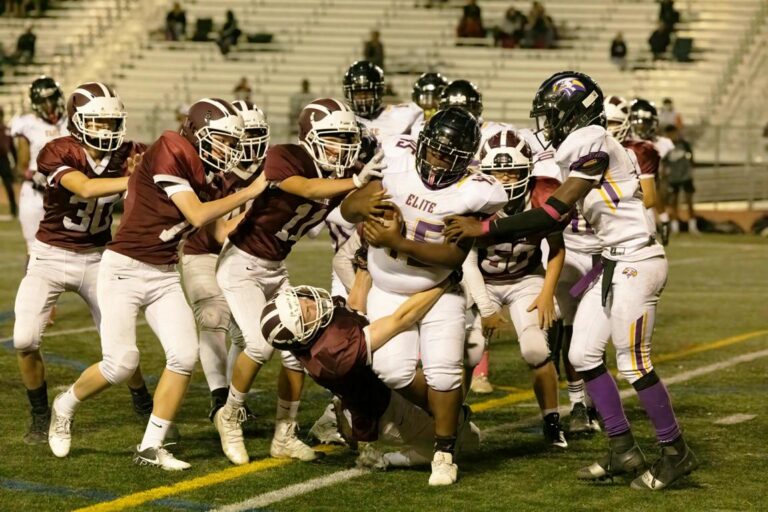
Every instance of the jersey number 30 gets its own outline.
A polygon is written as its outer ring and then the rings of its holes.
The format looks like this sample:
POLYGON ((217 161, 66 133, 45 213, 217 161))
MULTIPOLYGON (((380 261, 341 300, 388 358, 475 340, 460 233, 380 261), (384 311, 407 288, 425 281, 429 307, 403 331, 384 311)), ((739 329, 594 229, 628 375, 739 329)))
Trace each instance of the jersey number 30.
POLYGON ((65 228, 74 231, 86 233, 95 234, 102 232, 110 228, 112 212, 116 202, 121 198, 119 194, 86 200, 76 196, 72 196, 70 200, 70 204, 78 205, 79 208, 76 213, 76 220, 69 217, 64 217, 63 224, 65 228))

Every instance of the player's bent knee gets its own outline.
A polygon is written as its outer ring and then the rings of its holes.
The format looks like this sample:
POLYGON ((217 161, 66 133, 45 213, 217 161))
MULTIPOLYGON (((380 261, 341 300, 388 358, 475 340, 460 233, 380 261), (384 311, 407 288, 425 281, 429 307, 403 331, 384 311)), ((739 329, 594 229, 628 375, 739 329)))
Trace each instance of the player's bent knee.
POLYGON ((169 370, 182 375, 191 375, 197 362, 199 353, 196 345, 193 345, 193 349, 185 348, 176 348, 172 351, 167 352, 166 368, 169 370))
POLYGON ((568 358, 573 368, 578 372, 583 372, 594 368, 603 363, 602 358, 597 358, 589 357, 585 351, 577 348, 572 343, 568 353, 568 358))
POLYGON ((260 365, 266 364, 271 358, 275 350, 265 342, 257 345, 253 344, 246 344, 244 352, 251 360, 260 365))
POLYGON ((218 331, 226 331, 230 323, 230 313, 226 303, 222 297, 221 301, 216 299, 201 301, 195 305, 194 312, 201 330, 218 331))
POLYGON ((374 358, 374 366, 373 368, 379 379, 385 383, 385 385, 391 389, 401 389, 406 387, 411 384, 415 377, 415 368, 404 368, 401 366, 391 365, 393 366, 376 366, 374 358))
POLYGON ((545 335, 540 329, 532 327, 524 330, 520 337, 521 356, 530 367, 536 368, 547 362, 550 354, 549 349, 545 335))
POLYGON ((24 353, 37 351, 40 348, 41 336, 28 329, 14 329, 13 344, 15 350, 24 353))
POLYGON ((431 389, 442 392, 446 392, 454 390, 460 387, 462 382, 462 373, 461 368, 442 368, 444 369, 431 370, 429 371, 425 370, 425 377, 427 384, 431 389))
POLYGON ((113 385, 121 384, 129 379, 135 372, 139 364, 139 353, 138 349, 134 347, 117 353, 105 354, 103 359, 99 364, 99 370, 107 381, 113 385))

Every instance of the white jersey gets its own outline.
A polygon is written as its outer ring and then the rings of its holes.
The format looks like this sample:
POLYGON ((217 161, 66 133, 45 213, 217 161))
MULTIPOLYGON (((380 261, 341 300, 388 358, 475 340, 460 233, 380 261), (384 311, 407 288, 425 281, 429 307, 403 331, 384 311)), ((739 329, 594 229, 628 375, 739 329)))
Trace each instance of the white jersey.
POLYGON ((342 216, 340 211, 340 207, 336 207, 329 213, 324 222, 324 223, 328 230, 333 243, 334 253, 337 253, 340 247, 345 244, 355 230, 356 225, 345 220, 342 216))
POLYGON ((660 159, 663 160, 670 151, 674 149, 674 143, 668 138, 663 136, 659 136, 653 141, 652 141, 655 148, 659 154, 660 159))
POLYGON ((642 200, 637 170, 624 147, 600 126, 593 125, 576 130, 567 137, 554 156, 565 178, 572 176, 593 182, 595 186, 578 205, 586 221, 591 225, 600 241, 603 256, 609 259, 619 259, 623 261, 636 261, 664 254, 663 247, 659 244, 647 245, 654 232, 654 228, 649 221, 642 200), (607 169, 593 163, 607 156, 608 160, 607 169))
POLYGON ((412 127, 421 115, 423 119, 423 111, 413 102, 387 106, 373 119, 368 119, 357 115, 357 121, 365 127, 372 135, 376 137, 379 143, 383 144, 387 139, 401 135, 411 133, 412 127))
POLYGON ((37 156, 45 145, 50 141, 56 138, 69 135, 66 116, 61 119, 54 125, 47 122, 34 113, 28 113, 12 119, 10 127, 11 136, 16 137, 24 137, 29 143, 30 155, 29 170, 37 171, 37 156))
MULTIPOLYGON (((415 140, 407 135, 385 143, 384 154, 387 167, 384 171, 382 183, 392 200, 400 209, 404 222, 406 239, 439 244, 444 242, 443 230, 444 226, 443 219, 450 215, 464 215, 477 212, 491 214, 499 210, 507 201, 506 193, 500 183, 491 176, 471 172, 459 181, 443 189, 432 190, 425 186, 416 170, 415 159, 415 140)), ((452 270, 444 267, 430 266, 397 253, 387 248, 371 248, 368 253, 368 268, 375 286, 389 292, 406 294, 415 293, 434 287, 448 277, 452 270)))

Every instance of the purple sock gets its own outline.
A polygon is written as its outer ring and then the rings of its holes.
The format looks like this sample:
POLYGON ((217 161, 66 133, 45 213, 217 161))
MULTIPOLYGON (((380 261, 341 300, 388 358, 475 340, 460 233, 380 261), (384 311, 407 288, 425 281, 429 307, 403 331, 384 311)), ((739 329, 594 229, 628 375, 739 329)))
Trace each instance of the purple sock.
POLYGON ((630 426, 623 409, 617 385, 611 375, 606 372, 596 378, 586 381, 586 388, 596 408, 603 420, 607 435, 611 437, 622 434, 630 430, 630 426))
POLYGON ((657 438, 660 443, 670 443, 679 437, 681 432, 675 416, 669 395, 667 390, 661 380, 649 387, 637 392, 639 399, 655 428, 657 438))

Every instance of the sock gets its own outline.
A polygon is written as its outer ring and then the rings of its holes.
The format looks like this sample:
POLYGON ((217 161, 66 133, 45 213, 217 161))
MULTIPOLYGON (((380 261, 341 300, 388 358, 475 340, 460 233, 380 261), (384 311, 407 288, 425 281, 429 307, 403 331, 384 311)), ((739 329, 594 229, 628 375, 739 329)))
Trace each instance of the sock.
POLYGON ((675 440, 680 436, 681 432, 675 416, 667 389, 660 380, 651 386, 637 392, 639 398, 655 429, 658 441, 662 444, 670 443, 675 440))
POLYGON ((145 384, 141 384, 143 385, 137 389, 129 388, 132 399, 134 411, 139 414, 150 414, 153 407, 153 399, 145 384))
POLYGON ((603 420, 606 432, 609 437, 617 436, 630 430, 630 426, 625 414, 617 386, 612 376, 606 371, 596 377, 586 381, 586 388, 593 401, 596 408, 603 420))
POLYGON ((172 422, 172 421, 162 419, 152 414, 148 422, 145 433, 139 448, 139 452, 148 448, 153 447, 157 448, 162 446, 167 432, 172 422))
POLYGON ((550 409, 543 409, 542 412, 542 418, 547 419, 545 418, 551 414, 558 414, 558 418, 559 416, 559 409, 557 408, 552 408, 550 409))
POLYGON ((276 422, 284 421, 295 422, 297 417, 300 401, 288 401, 278 398, 276 416, 276 422))
POLYGON ((58 397, 58 400, 54 401, 57 413, 66 417, 72 417, 74 414, 77 407, 80 403, 80 400, 74 395, 74 384, 58 397))
POLYGON ((485 350, 478 364, 473 371, 473 378, 480 376, 488 376, 489 372, 489 351, 485 350))
POLYGON ((576 381, 568 381, 567 385, 568 389, 569 399, 572 405, 579 403, 585 403, 584 380, 578 380, 576 381))
POLYGON ((453 457, 455 451, 455 447, 457 438, 456 436, 437 436, 436 434, 435 438, 434 451, 438 451, 450 453, 453 457))
POLYGON ((659 214, 659 221, 663 223, 666 223, 670 221, 670 218, 668 213, 667 212, 663 212, 659 214))
POLYGON ((47 383, 45 380, 42 385, 35 389, 27 389, 27 395, 31 406, 32 414, 39 415, 46 414, 49 410, 47 388, 47 383))
POLYGON ((244 405, 247 392, 241 392, 236 389, 233 385, 230 385, 227 400, 225 404, 235 409, 238 409, 244 405))

